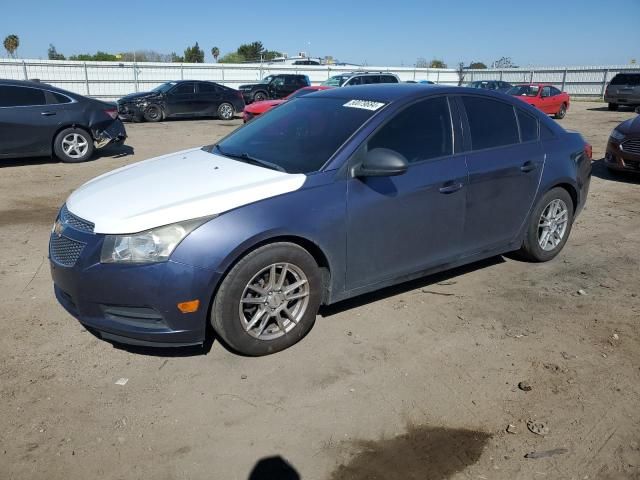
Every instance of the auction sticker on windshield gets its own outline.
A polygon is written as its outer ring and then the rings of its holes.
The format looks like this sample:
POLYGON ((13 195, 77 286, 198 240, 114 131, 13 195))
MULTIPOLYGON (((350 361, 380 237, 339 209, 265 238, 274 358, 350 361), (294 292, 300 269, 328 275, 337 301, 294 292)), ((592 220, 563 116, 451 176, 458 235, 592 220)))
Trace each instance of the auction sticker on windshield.
POLYGON ((384 103, 371 101, 361 100, 351 100, 343 105, 345 107, 365 109, 371 111, 375 111, 379 109, 385 105, 384 103))

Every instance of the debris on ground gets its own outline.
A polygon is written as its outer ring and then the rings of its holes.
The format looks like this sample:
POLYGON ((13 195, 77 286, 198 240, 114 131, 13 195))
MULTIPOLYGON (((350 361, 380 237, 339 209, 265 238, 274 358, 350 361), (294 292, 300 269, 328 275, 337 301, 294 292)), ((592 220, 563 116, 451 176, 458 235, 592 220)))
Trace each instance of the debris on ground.
POLYGON ((447 296, 455 296, 455 294, 453 293, 449 293, 434 291, 426 289, 425 289, 420 290, 424 293, 432 294, 436 295, 447 296))
POLYGON ((540 452, 531 452, 524 455, 525 458, 534 459, 547 458, 552 456, 557 455, 568 453, 568 449, 564 448, 559 448, 540 452))
POLYGON ((247 379, 247 375, 246 374, 242 374, 241 377, 242 380, 246 380, 247 379))
POLYGON ((584 289, 580 289, 577 291, 578 295, 582 296, 586 296, 587 294, 587 293, 584 289))
POLYGON ((120 378, 114 383, 117 385, 123 386, 127 384, 129 379, 122 377, 124 378, 120 378))
POLYGON ((527 427, 529 431, 537 435, 541 435, 543 436, 549 434, 549 427, 543 422, 528 420, 527 423, 527 427))
POLYGON ((511 424, 509 424, 506 429, 506 432, 512 434, 516 434, 517 432, 515 425, 511 424))
POLYGON ((532 390, 532 386, 526 381, 522 381, 518 383, 518 388, 523 391, 527 392, 532 390))

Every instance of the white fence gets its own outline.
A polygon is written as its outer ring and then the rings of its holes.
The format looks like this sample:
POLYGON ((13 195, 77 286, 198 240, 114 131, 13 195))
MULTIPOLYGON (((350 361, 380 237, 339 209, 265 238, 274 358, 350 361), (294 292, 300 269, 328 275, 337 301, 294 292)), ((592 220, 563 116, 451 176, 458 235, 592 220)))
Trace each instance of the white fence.
MULTIPOLYGON (((0 78, 11 79, 36 79, 81 94, 103 99, 116 99, 129 93, 148 90, 163 82, 182 79, 209 80, 237 88, 240 84, 254 82, 271 73, 296 73, 308 75, 313 84, 317 84, 336 74, 358 70, 391 72, 397 74, 401 80, 430 80, 439 84, 457 85, 459 81, 456 69, 442 69, 395 67, 351 67, 327 65, 323 66, 300 66, 276 64, 210 64, 166 63, 99 62, 0 59, 0 78)), ((464 85, 474 80, 499 79, 512 83, 525 82, 541 82, 553 84, 574 96, 598 98, 603 96, 606 85, 616 73, 626 71, 640 71, 640 66, 629 65, 619 66, 556 67, 521 68, 498 70, 494 69, 465 71, 464 85)))

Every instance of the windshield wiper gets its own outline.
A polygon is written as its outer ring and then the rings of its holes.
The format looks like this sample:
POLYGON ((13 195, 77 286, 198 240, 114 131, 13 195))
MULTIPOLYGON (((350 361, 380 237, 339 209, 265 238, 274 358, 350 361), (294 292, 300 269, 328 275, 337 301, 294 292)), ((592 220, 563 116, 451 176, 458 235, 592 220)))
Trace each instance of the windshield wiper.
POLYGON ((247 163, 266 168, 283 172, 287 172, 284 168, 276 164, 260 159, 253 157, 246 152, 238 153, 232 153, 223 151, 218 144, 214 144, 214 148, 221 154, 226 157, 238 160, 247 163))

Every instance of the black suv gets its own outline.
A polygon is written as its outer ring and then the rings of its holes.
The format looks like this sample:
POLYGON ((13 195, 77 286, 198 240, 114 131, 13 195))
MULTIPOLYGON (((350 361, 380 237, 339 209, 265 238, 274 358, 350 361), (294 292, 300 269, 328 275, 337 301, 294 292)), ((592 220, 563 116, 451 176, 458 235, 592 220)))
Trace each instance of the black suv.
POLYGON ((283 98, 303 87, 310 86, 310 82, 308 76, 304 75, 290 74, 276 74, 269 75, 263 79, 260 83, 241 85, 239 89, 243 96, 244 100, 247 104, 257 101, 261 101, 269 99, 278 99, 283 98))
POLYGON ((605 92, 604 99, 608 104, 609 110, 617 110, 619 105, 640 105, 640 72, 634 73, 618 73, 607 86, 605 92))

